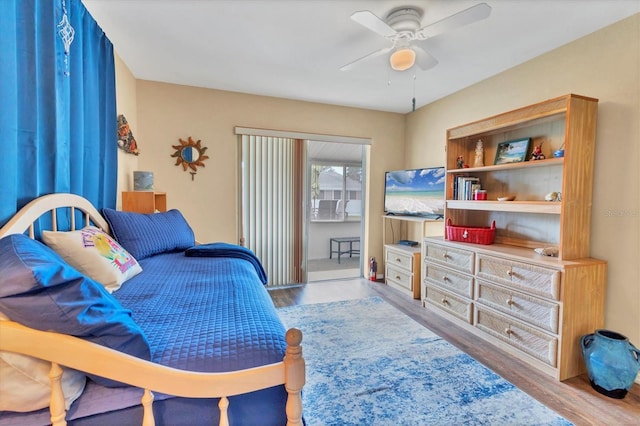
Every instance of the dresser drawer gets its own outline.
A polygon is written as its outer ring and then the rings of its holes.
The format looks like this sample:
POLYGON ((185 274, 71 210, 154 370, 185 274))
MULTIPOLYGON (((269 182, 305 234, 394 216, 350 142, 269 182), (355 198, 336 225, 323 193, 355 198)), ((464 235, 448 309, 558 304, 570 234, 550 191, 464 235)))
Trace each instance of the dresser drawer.
POLYGON ((559 304, 547 301, 515 291, 478 280, 476 283, 476 301, 501 312, 505 313, 554 333, 558 333, 559 309, 559 304))
POLYGON ((390 266, 392 265, 397 268, 401 268, 413 273, 413 253, 409 252, 404 252, 399 250, 395 250, 387 248, 386 251, 385 264, 390 266))
POLYGON ((429 263, 425 261, 424 268, 425 268, 424 277, 427 283, 434 284, 442 288, 456 293, 468 298, 472 298, 473 294, 473 277, 465 274, 429 263))
POLYGON ((561 272, 556 270, 482 254, 477 254, 477 276, 488 280, 493 281, 522 290, 526 292, 553 299, 559 300, 561 277, 561 272))
POLYGON ((448 292, 427 285, 423 286, 424 292, 423 298, 425 303, 442 310, 468 323, 471 323, 472 317, 472 305, 471 301, 448 292))
POLYGON ((556 337, 537 330, 514 319, 497 313, 486 308, 479 304, 475 304, 475 326, 487 333, 536 358, 553 367, 556 367, 558 341, 556 337))
POLYGON ((425 242, 424 255, 424 259, 441 265, 446 265, 457 270, 471 274, 473 273, 474 259, 474 252, 432 243, 430 242, 425 242))
POLYGON ((413 277, 412 273, 391 264, 387 264, 385 274, 386 280, 403 288, 410 291, 413 291, 413 277))

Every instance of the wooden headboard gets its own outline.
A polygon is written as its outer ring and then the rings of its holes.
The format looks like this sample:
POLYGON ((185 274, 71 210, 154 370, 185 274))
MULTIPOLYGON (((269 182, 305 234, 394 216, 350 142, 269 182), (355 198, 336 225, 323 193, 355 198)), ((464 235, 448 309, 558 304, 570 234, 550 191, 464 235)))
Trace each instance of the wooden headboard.
POLYGON ((31 238, 35 237, 35 229, 34 224, 41 216, 51 213, 52 231, 58 231, 57 213, 58 209, 70 209, 70 230, 80 229, 91 224, 101 229, 105 232, 110 233, 108 224, 102 216, 89 201, 82 197, 74 194, 64 193, 56 193, 39 197, 33 200, 26 205, 11 218, 0 230, 0 238, 12 234, 23 234, 28 231, 31 238), (75 214, 76 210, 81 211, 84 219, 82 224, 77 226, 75 222, 75 214))

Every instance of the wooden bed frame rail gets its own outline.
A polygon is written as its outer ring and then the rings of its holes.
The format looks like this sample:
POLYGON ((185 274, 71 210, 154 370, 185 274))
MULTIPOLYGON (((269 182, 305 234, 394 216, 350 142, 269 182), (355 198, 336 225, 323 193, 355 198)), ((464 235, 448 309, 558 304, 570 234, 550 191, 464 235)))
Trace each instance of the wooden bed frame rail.
MULTIPOLYGON (((288 394, 286 405, 287 426, 302 426, 302 406, 301 391, 305 383, 305 363, 301 348, 302 332, 294 327, 286 332, 287 348, 282 362, 238 371, 218 373, 202 373, 176 369, 140 359, 73 336, 33 329, 12 321, 0 321, 0 350, 23 354, 51 362, 51 367, 49 375, 51 388, 50 409, 51 421, 54 426, 66 425, 65 401, 61 381, 61 365, 144 389, 141 401, 143 408, 143 426, 151 426, 155 424, 152 407, 154 391, 179 397, 202 398, 219 398, 220 426, 229 426, 227 410, 229 404, 228 397, 251 392, 283 384, 288 394), (114 370, 111 365, 119 365, 114 370)), ((88 200, 73 194, 50 194, 38 198, 25 205, 0 231, 0 239, 6 235, 27 233, 34 239, 34 222, 43 215, 52 212, 52 230, 58 230, 57 209, 64 208, 71 209, 71 230, 75 230, 75 209, 83 212, 84 224, 80 227, 92 224, 109 233, 108 224, 88 200)))
POLYGON ((88 373, 97 375, 144 389, 144 394, 141 401, 144 411, 143 426, 154 425, 152 406, 154 391, 181 397, 200 398, 220 398, 221 426, 229 425, 226 410, 229 397, 284 384, 288 394, 286 408, 288 425, 302 425, 302 411, 301 390, 304 384, 305 366, 301 347, 302 333, 296 329, 289 329, 286 334, 287 348, 283 362, 231 372, 217 373, 203 373, 180 370, 143 360, 73 336, 32 329, 12 321, 0 321, 0 350, 19 353, 52 362, 50 373, 51 391, 50 407, 51 421, 54 426, 65 425, 65 401, 60 379, 62 374, 61 365, 88 373), (112 365, 119 365, 113 370, 112 365))

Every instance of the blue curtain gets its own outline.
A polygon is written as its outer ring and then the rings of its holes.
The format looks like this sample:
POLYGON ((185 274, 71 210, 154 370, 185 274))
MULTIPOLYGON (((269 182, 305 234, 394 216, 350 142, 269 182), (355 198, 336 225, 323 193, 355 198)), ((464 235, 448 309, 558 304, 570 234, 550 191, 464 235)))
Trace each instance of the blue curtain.
POLYGON ((80 0, 0 0, 0 196, 0 226, 29 201, 41 195, 57 192, 71 192, 85 197, 97 207, 115 208, 117 177, 117 135, 114 58, 112 45, 80 0))

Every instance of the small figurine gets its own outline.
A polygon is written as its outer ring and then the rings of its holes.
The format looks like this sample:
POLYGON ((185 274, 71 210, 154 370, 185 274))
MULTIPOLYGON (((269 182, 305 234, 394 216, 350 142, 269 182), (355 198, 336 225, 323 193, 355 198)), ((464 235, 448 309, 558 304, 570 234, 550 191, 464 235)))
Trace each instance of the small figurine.
POLYGON ((477 142, 475 150, 475 154, 474 163, 473 167, 482 167, 484 166, 483 157, 484 153, 483 146, 483 142, 480 138, 477 142))
POLYGON ((561 199, 561 193, 559 192, 551 192, 545 195, 545 201, 560 201, 561 199))
POLYGON ((545 159, 545 155, 542 152, 541 145, 536 145, 531 155, 531 160, 540 160, 545 159))
POLYGON ((461 155, 457 157, 457 168, 460 169, 464 168, 464 159, 461 155))

